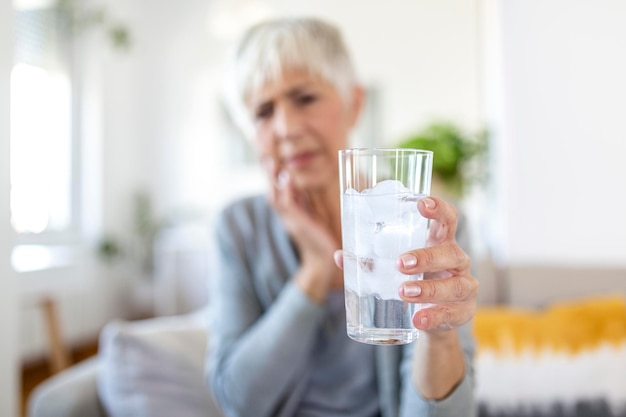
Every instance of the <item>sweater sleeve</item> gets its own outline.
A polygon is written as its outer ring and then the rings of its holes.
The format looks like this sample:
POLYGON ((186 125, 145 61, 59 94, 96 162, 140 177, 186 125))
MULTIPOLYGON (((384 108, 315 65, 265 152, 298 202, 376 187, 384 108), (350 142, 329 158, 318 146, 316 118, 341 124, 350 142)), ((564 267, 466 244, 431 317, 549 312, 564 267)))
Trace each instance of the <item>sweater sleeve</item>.
POLYGON ((210 304, 211 342, 210 356, 208 360, 208 374, 214 397, 227 416, 254 416, 261 417, 274 415, 287 398, 293 387, 306 371, 308 361, 311 355, 318 329, 326 314, 323 308, 314 303, 291 281, 286 284, 270 307, 264 310, 256 294, 250 263, 246 258, 245 249, 246 239, 238 234, 232 219, 223 218, 216 226, 217 232, 216 265, 215 274, 211 279, 211 300, 210 304))
MULTIPOLYGON (((471 332, 471 322, 459 328, 458 331, 465 358, 465 373, 462 380, 446 398, 439 400, 425 400, 414 386, 411 376, 411 346, 407 345, 401 368, 402 388, 400 417, 456 417, 460 416, 475 417, 477 412, 474 397, 474 371, 473 366, 474 344, 471 332)), ((415 343, 420 343, 418 339, 415 343)))

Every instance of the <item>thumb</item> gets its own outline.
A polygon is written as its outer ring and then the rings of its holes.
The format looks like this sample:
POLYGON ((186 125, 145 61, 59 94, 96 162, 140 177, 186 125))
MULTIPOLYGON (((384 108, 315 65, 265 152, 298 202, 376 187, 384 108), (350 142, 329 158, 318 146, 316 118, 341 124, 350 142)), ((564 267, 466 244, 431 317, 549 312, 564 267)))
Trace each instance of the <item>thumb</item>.
POLYGON ((333 257, 336 265, 341 269, 343 269, 343 251, 341 250, 337 250, 333 253, 333 257))

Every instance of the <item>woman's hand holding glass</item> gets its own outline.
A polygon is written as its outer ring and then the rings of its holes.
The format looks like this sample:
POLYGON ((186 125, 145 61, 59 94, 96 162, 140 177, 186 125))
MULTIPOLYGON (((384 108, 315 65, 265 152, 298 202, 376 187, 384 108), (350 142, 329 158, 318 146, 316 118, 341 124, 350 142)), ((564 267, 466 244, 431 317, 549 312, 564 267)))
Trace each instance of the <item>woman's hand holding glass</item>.
MULTIPOLYGON (((430 332, 453 329, 469 322, 475 313, 478 290, 478 282, 471 274, 471 261, 469 257, 458 244, 455 237, 458 223, 458 213, 454 206, 436 197, 427 197, 419 201, 418 208, 421 214, 431 221, 425 248, 412 250, 401 255, 398 260, 398 270, 407 275, 414 275, 424 273, 424 280, 404 282, 398 290, 400 296, 404 301, 429 305, 417 311, 413 319, 414 326, 418 329, 430 332)), ((343 265, 342 251, 336 251, 334 255, 336 264, 342 269, 343 265)))
POLYGON ((474 315, 478 290, 478 282, 471 274, 471 261, 469 257, 458 244, 455 237, 457 229, 458 217, 457 210, 451 205, 436 197, 428 197, 419 201, 418 207, 422 215, 431 221, 425 248, 412 250, 401 255, 398 261, 398 267, 401 272, 408 275, 420 273, 424 273, 424 281, 406 281, 398 290, 402 299, 410 303, 432 304, 418 311, 412 320, 416 328, 431 332, 456 328, 468 322, 474 315))

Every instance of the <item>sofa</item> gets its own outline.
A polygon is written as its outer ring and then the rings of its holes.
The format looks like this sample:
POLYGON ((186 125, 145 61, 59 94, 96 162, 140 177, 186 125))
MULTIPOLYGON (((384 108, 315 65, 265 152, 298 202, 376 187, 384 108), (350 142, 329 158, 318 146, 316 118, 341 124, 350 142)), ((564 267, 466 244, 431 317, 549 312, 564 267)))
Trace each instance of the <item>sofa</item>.
POLYGON ((208 341, 205 310, 199 310, 193 313, 176 316, 162 317, 130 322, 117 320, 106 325, 100 336, 98 355, 77 364, 52 377, 36 387, 28 400, 28 417, 97 417, 120 416, 147 417, 156 415, 190 417, 198 416, 211 417, 223 417, 210 394, 204 372, 204 365, 208 341))
MULTIPOLYGON (((519 281, 508 282, 507 288, 515 288, 505 303, 483 299, 474 319, 474 331, 478 348, 475 360, 476 394, 480 417, 626 417, 626 270, 589 270, 557 269, 508 272, 508 277, 519 275, 519 281), (527 300, 520 298, 537 290, 542 287, 542 292, 527 300)), ((76 365, 42 383, 31 395, 28 405, 29 417, 141 417, 145 416, 222 417, 211 396, 204 373, 204 366, 209 338, 206 310, 201 308, 195 312, 131 322, 115 321, 107 325, 101 334, 98 356, 76 365)), ((480 279, 483 296, 490 293, 488 274, 483 272, 480 279)))

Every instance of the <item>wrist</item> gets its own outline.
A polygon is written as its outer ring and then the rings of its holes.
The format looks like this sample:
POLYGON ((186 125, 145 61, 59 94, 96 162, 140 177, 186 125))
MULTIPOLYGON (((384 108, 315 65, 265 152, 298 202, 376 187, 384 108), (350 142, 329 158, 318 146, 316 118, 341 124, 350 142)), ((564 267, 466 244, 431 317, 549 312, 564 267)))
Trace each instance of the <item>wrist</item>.
POLYGON ((299 287, 311 300, 320 305, 324 303, 330 290, 329 280, 324 279, 324 272, 316 268, 310 268, 302 267, 295 276, 295 282, 299 287))
POLYGON ((436 345, 438 347, 448 347, 455 346, 459 344, 457 329, 448 329, 444 330, 440 329, 427 330, 420 330, 420 338, 423 342, 436 345))
POLYGON ((433 332, 420 331, 420 336, 414 345, 414 351, 412 375, 415 386, 424 398, 431 400, 440 400, 448 396, 462 380, 465 373, 465 360, 456 329, 433 332))

